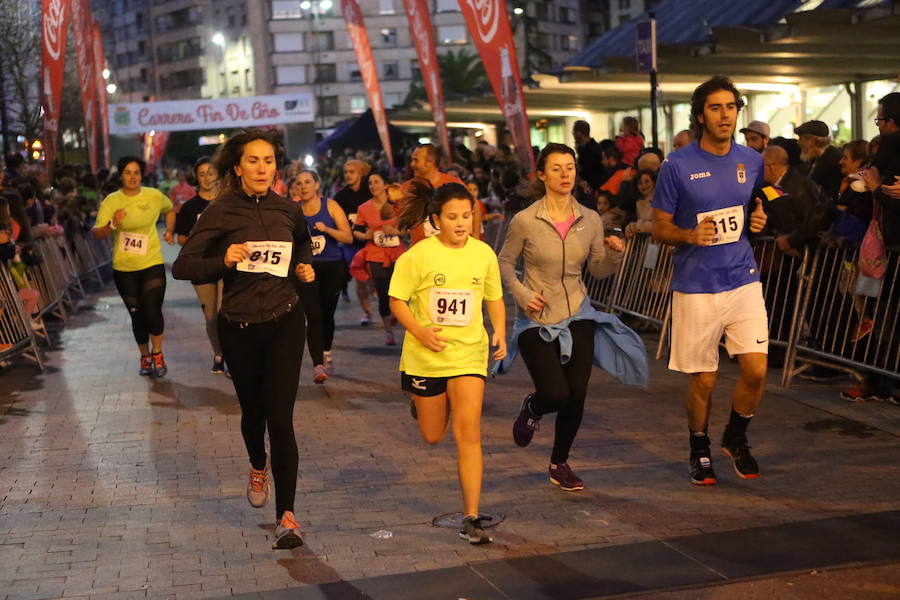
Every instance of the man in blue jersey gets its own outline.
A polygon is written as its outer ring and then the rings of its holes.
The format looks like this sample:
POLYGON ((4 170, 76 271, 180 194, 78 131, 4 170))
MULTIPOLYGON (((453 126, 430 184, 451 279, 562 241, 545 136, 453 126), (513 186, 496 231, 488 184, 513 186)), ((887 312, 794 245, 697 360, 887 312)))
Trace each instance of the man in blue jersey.
POLYGON ((687 406, 690 435, 690 478, 695 485, 713 485, 717 481, 711 461, 708 427, 712 391, 717 378, 719 342, 724 333, 729 354, 738 357, 741 374, 733 393, 731 417, 723 435, 722 448, 731 458, 737 475, 746 479, 758 477, 759 467, 750 452, 745 432, 762 396, 767 368, 768 334, 767 318, 757 266, 747 237, 749 232, 759 233, 766 224, 766 216, 754 191, 763 185, 763 158, 755 150, 736 144, 733 140, 738 114, 743 105, 740 94, 728 77, 715 76, 695 89, 691 103, 691 119, 697 140, 671 154, 662 164, 652 204, 654 208, 653 236, 660 242, 675 245, 672 311, 672 343, 669 369, 691 374, 687 406))

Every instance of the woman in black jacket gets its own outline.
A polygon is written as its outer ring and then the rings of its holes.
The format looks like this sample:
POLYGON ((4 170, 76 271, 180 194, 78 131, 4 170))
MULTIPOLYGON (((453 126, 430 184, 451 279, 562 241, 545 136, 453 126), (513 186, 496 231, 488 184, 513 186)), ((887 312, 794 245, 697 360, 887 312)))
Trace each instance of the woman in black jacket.
POLYGON ((283 149, 273 133, 252 129, 235 134, 218 150, 215 160, 218 172, 224 176, 220 196, 201 214, 172 269, 175 279, 215 281, 221 278, 224 284, 218 327, 221 346, 242 409, 241 430, 251 463, 246 497, 254 507, 263 507, 269 498, 268 459, 264 443, 265 431, 269 433, 277 519, 273 548, 292 548, 302 544, 300 529, 293 515, 298 467, 298 453, 292 418, 301 362, 305 317, 291 278, 306 282, 315 280, 308 227, 299 206, 270 190, 283 149))

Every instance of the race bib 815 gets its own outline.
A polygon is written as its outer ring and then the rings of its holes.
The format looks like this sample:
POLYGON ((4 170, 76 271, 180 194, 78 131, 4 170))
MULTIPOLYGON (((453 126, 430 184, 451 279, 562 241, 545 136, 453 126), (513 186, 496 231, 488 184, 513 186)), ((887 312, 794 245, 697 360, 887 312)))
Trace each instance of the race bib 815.
POLYGON ((737 242, 740 238, 744 228, 744 207, 741 205, 710 211, 697 214, 697 223, 702 222, 707 216, 712 217, 712 221, 715 227, 715 233, 711 245, 719 245, 737 242))
POLYGON ((255 273, 268 273, 280 277, 287 277, 292 254, 292 242, 276 241, 249 241, 245 243, 250 247, 250 255, 235 266, 238 271, 255 273))

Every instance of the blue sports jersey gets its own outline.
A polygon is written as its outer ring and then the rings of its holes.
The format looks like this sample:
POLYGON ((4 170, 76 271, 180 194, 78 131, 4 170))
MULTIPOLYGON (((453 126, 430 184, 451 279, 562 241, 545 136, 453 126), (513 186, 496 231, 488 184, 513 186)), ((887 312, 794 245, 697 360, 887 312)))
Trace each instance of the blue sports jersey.
POLYGON ((715 293, 731 290, 759 280, 758 268, 747 237, 749 213, 753 208, 753 192, 764 185, 762 156, 754 150, 732 142, 728 155, 720 156, 706 152, 697 141, 674 152, 662 163, 652 202, 654 208, 673 215, 673 223, 680 228, 691 229, 697 226, 699 214, 715 211, 716 235, 730 235, 733 241, 711 246, 677 245, 674 251, 672 290, 687 293, 715 293))

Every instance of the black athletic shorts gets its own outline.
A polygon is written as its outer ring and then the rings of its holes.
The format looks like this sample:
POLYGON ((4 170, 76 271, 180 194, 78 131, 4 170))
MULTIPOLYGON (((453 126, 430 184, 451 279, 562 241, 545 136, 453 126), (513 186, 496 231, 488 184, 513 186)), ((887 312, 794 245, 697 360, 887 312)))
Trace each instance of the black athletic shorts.
POLYGON ((401 376, 401 387, 405 391, 420 397, 431 397, 440 395, 446 392, 448 380, 460 377, 477 377, 486 380, 485 376, 473 374, 467 374, 445 377, 422 377, 412 376, 402 371, 401 376))

